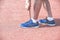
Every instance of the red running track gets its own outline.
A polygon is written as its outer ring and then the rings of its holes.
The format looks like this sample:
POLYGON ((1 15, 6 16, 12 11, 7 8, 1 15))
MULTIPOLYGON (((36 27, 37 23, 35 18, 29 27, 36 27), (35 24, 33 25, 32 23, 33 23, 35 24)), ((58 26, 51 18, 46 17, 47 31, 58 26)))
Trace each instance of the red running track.
MULTIPOLYGON (((53 27, 49 27, 49 26, 42 26, 40 28, 26 28, 25 30, 24 28, 20 28, 19 24, 28 20, 29 19, 29 15, 26 9, 24 7, 25 0, 1 0, 1 2, 0 2, 0 40, 60 40, 60 0, 50 0, 50 3, 51 3, 52 13, 54 18, 54 17, 57 25, 53 27)), ((46 11, 43 9, 43 6, 39 16, 39 18, 45 18, 45 16, 47 16, 46 11)), ((32 2, 33 2, 33 1, 32 2)), ((32 3, 33 4, 33 3, 32 3)), ((32 13, 33 13, 33 12, 32 13)))

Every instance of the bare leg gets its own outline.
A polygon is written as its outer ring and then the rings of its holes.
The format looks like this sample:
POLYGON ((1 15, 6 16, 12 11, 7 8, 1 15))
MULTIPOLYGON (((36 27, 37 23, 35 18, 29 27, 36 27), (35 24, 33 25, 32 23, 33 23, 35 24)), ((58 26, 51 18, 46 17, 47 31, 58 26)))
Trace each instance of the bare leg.
POLYGON ((34 7, 34 16, 33 17, 36 21, 38 19, 40 8, 41 10, 42 0, 35 0, 34 7))
POLYGON ((44 7, 46 8, 48 15, 49 16, 45 19, 40 20, 41 23, 45 25, 45 24, 51 26, 55 26, 55 22, 53 17, 52 14, 50 4, 48 0, 43 0, 44 7))
POLYGON ((44 0, 44 2, 46 5, 46 9, 48 13, 48 17, 52 17, 52 14, 50 5, 49 0, 44 0))

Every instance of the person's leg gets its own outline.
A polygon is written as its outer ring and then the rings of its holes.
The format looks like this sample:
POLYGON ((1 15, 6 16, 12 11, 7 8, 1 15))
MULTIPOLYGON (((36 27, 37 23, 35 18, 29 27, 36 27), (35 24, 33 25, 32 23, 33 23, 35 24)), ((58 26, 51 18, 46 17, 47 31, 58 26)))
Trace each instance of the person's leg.
POLYGON ((46 19, 40 20, 41 23, 46 24, 46 23, 50 26, 55 26, 55 22, 53 17, 52 14, 50 5, 49 0, 43 0, 45 5, 44 5, 46 10, 47 10, 48 15, 46 19))
POLYGON ((34 13, 32 18, 31 18, 33 22, 35 22, 36 23, 38 19, 39 13, 40 12, 43 1, 44 0, 35 0, 33 8, 34 13))
POLYGON ((34 7, 34 13, 33 17, 36 21, 38 19, 40 8, 41 10, 42 0, 35 0, 34 7))
POLYGON ((39 28, 36 26, 39 26, 39 24, 36 20, 38 19, 39 12, 41 8, 42 2, 42 0, 35 0, 34 7, 34 15, 30 20, 26 22, 21 24, 20 26, 25 27, 36 27, 39 28))
POLYGON ((49 1, 50 0, 44 0, 45 6, 46 4, 46 8, 48 15, 48 17, 54 17, 52 16, 51 7, 49 1))

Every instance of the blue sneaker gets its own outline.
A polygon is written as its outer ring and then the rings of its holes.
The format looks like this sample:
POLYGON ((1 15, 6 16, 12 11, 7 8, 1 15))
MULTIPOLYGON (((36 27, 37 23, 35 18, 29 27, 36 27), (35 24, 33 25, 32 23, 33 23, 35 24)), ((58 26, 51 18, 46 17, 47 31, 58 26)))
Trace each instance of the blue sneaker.
POLYGON ((38 23, 33 23, 33 22, 30 18, 30 20, 24 23, 23 23, 19 25, 23 28, 28 28, 32 27, 37 28, 39 27, 39 23, 37 22, 38 23))
POLYGON ((46 19, 43 19, 39 20, 40 23, 44 25, 53 26, 55 26, 56 25, 54 20, 50 21, 46 19))

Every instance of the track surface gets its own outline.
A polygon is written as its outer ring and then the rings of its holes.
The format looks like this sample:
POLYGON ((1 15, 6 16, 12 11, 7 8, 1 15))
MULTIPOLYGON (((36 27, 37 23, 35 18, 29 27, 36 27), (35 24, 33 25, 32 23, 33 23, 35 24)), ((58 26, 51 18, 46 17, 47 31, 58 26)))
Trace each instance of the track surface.
MULTIPOLYGON (((25 0, 0 0, 1 2, 0 2, 0 40, 60 40, 60 0, 50 0, 50 3, 51 3, 52 12, 53 16, 55 19, 57 25, 53 27, 49 27, 49 26, 41 26, 40 28, 26 28, 25 30, 24 28, 20 28, 19 24, 26 21, 29 19, 29 15, 26 9, 24 7, 25 0)), ((43 9, 43 6, 39 16, 39 20, 40 18, 45 18, 47 14, 46 11, 43 9)), ((33 2, 33 1, 32 1, 33 2)), ((33 3, 32 3, 33 4, 33 3)), ((32 13, 33 13, 33 12, 32 13)))

